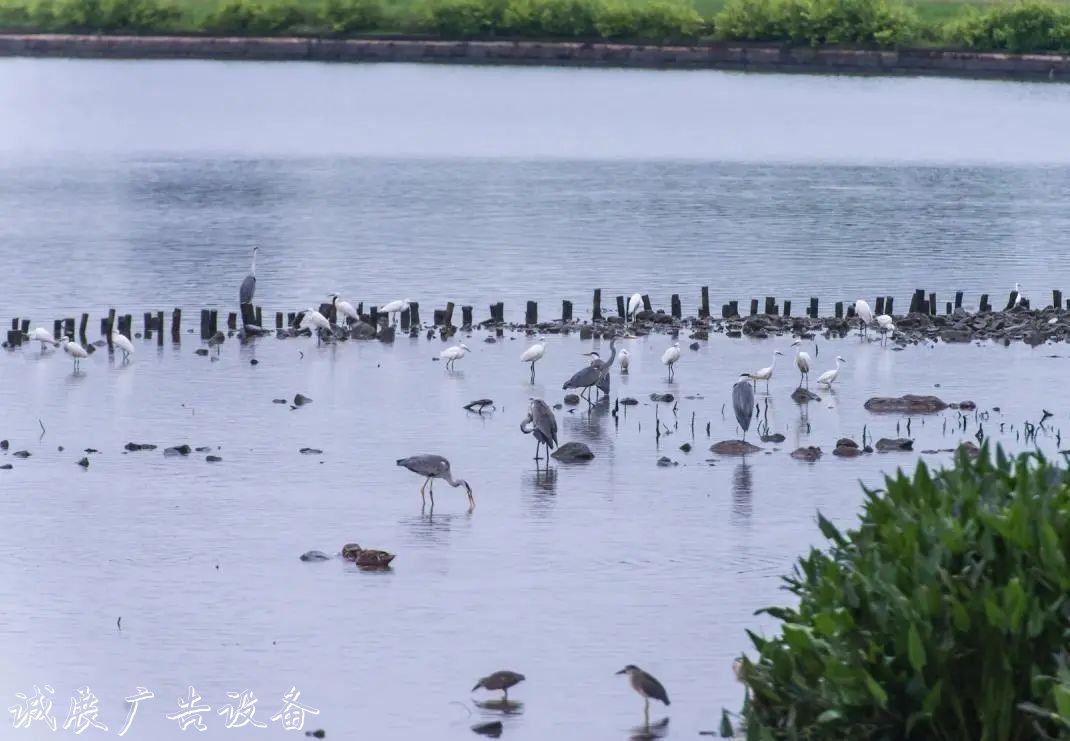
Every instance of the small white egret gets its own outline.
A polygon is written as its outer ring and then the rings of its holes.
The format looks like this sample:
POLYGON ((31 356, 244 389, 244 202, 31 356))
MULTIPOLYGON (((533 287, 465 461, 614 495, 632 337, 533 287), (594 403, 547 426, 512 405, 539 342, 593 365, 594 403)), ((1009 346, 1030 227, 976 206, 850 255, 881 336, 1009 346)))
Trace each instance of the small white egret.
POLYGON ((352 304, 345 300, 341 300, 339 294, 333 293, 329 295, 336 310, 337 318, 341 324, 348 323, 342 318, 345 317, 358 322, 359 316, 352 304))
POLYGON ((74 359, 74 370, 77 372, 80 366, 80 360, 88 357, 88 352, 80 345, 72 341, 67 337, 61 337, 60 342, 64 351, 74 359))
POLYGON ((1023 297, 1020 286, 1017 281, 1014 286, 1015 296, 1012 308, 1018 308, 1021 304, 1023 297))
POLYGON ((530 364, 530 375, 531 383, 535 383, 535 363, 544 356, 545 348, 545 339, 541 336, 537 338, 537 342, 525 350, 520 357, 521 362, 525 362, 530 364))
POLYGON ((874 320, 874 314, 868 303, 864 300, 860 299, 855 302, 854 309, 856 317, 860 320, 862 326, 860 333, 865 333, 869 324, 874 320))
POLYGON ((621 370, 621 374, 629 374, 630 354, 627 349, 622 349, 619 353, 619 363, 621 370))
POLYGON ((771 365, 754 372, 747 374, 752 381, 756 389, 757 380, 766 380, 767 392, 769 391, 769 382, 775 368, 777 357, 783 356, 783 352, 775 351, 772 360, 771 365))
POLYGON ((893 318, 889 315, 883 314, 876 317, 878 328, 882 335, 882 341, 886 340, 889 334, 894 336, 895 328, 893 318))
POLYGON ((32 342, 37 341, 41 343, 41 350, 42 354, 45 352, 46 344, 52 344, 55 348, 59 343, 54 340, 52 334, 46 329, 41 327, 37 327, 28 336, 28 341, 32 342))
MULTIPOLYGON (((808 353, 800 349, 796 355, 795 362, 801 374, 799 387, 802 387, 805 381, 808 389, 808 376, 811 364, 811 359, 808 353)), ((803 344, 801 340, 795 340, 792 344, 793 347, 803 344)))
POLYGON ((845 363, 848 362, 841 357, 837 355, 835 368, 824 372, 817 379, 817 383, 825 386, 830 389, 832 385, 838 377, 841 363, 845 363))
POLYGON ((470 352, 470 349, 464 343, 460 343, 441 352, 439 358, 446 361, 446 370, 452 370, 456 361, 464 356, 466 352, 470 352))
POLYGON ((406 298, 405 299, 392 301, 386 304, 378 309, 379 313, 385 313, 390 315, 390 321, 392 322, 396 321, 396 315, 408 307, 412 303, 410 299, 406 298))
POLYGON ((129 339, 121 333, 113 329, 110 336, 112 345, 123 352, 123 358, 124 362, 128 361, 130 356, 134 353, 134 347, 129 339))
POLYGON ((643 308, 643 303, 642 296, 636 292, 629 299, 626 313, 631 319, 632 323, 634 323, 636 314, 643 308))
POLYGON ((673 342, 675 343, 662 354, 661 362, 668 367, 669 375, 669 380, 672 381, 674 377, 674 366, 681 356, 681 353, 679 347, 679 342, 673 342))

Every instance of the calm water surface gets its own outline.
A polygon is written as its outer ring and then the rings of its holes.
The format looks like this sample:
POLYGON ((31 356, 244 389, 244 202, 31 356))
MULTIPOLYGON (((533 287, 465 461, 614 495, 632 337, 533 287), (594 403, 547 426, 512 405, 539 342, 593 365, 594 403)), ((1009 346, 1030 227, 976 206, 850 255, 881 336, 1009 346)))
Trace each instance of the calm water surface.
MULTIPOLYGON (((0 436, 12 441, 0 479, 8 522, 0 553, 0 644, 8 660, 0 691, 7 700, 49 683, 61 726, 76 688, 88 684, 100 699, 100 717, 117 736, 136 686, 152 690, 126 738, 186 738, 170 714, 192 684, 210 707, 203 738, 282 737, 274 716, 291 685, 320 713, 305 723, 335 738, 464 738, 487 711, 472 707, 468 690, 484 673, 511 667, 529 677, 513 694, 525 706, 506 721, 509 739, 628 738, 641 720, 641 702, 614 671, 633 662, 655 673, 670 690, 669 737, 692 738, 741 698, 729 662, 747 647, 743 627, 771 627, 752 611, 783 600, 778 579, 817 537, 815 511, 849 525, 867 484, 922 457, 944 463, 948 454, 902 453, 802 464, 786 457, 800 443, 830 447, 840 435, 906 436, 906 418, 869 416, 861 406, 870 395, 928 391, 994 408, 984 431, 1017 450, 1020 421, 1057 412, 1042 448, 1055 452, 1069 410, 1047 391, 1066 371, 1063 348, 917 347, 898 352, 856 339, 818 343, 817 371, 845 356, 841 388, 803 409, 788 398, 797 378, 785 362, 771 384, 768 423, 788 440, 744 461, 710 456, 709 443, 738 435, 726 404, 738 371, 760 367, 789 341, 711 341, 685 354, 672 385, 658 362, 666 337, 633 340, 632 374, 614 381, 614 395, 640 398, 637 408, 559 411, 561 439, 587 442, 598 457, 590 464, 536 470, 532 441, 517 430, 529 395, 553 401, 592 343, 552 337, 533 387, 519 361, 523 337, 485 345, 477 332, 453 375, 431 360, 443 346, 423 339, 317 348, 309 339, 225 344, 218 363, 195 356, 193 334, 177 347, 141 343, 126 367, 96 353, 75 376, 67 359, 27 349, 0 355, 0 436), (434 516, 420 512, 419 478, 393 465, 394 458, 422 451, 444 453, 473 484, 479 506, 468 516, 460 491, 441 486, 434 516), (354 542, 399 553, 392 573, 365 574, 340 561, 301 563, 298 554, 354 542), (246 688, 260 698, 255 717, 270 727, 225 730, 217 710, 246 688), (212 446, 223 462, 121 451, 127 441, 212 446), (496 400, 493 415, 467 415, 460 406, 479 396, 496 400), (270 402, 301 392, 315 401, 296 411, 270 402), (646 401, 654 390, 680 396, 678 408, 646 401), (85 472, 74 464, 89 446, 98 450, 85 472)), ((251 244, 262 245, 257 299, 267 311, 300 309, 334 291, 374 304, 408 295, 425 307, 503 300, 512 319, 530 298, 552 319, 562 298, 574 299, 581 317, 596 285, 608 296, 640 290, 662 305, 677 291, 693 313, 700 285, 709 284, 714 303, 753 295, 834 301, 914 289, 1002 294, 1016 281, 1039 296, 1069 285, 1061 252, 1068 226, 1070 87, 997 83, 570 70, 186 63, 110 63, 4 60, 0 67, 0 191, 0 315, 50 319, 114 306, 123 311, 233 306, 251 244)), ((977 431, 955 432, 951 414, 910 421, 916 450, 951 447, 977 431)), ((38 726, 1 737, 52 738, 38 726)))

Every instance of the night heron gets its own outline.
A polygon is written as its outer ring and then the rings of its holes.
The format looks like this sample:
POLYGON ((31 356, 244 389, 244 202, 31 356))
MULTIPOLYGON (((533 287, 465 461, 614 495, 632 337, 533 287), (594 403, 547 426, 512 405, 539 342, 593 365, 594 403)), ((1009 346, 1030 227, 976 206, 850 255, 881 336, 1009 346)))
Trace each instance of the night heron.
POLYGON ((754 392, 747 374, 741 374, 741 379, 734 384, 732 396, 734 414, 739 425, 743 430, 743 440, 750 426, 755 406, 754 401, 754 392))
POLYGON ((834 383, 838 376, 841 362, 845 363, 848 361, 837 355, 836 360, 835 368, 824 372, 816 379, 817 383, 825 386, 831 389, 832 384, 834 383))
POLYGON ((649 699, 659 700, 669 707, 670 702, 666 691, 662 684, 653 676, 634 665, 629 664, 615 674, 627 674, 631 685, 635 691, 644 698, 644 716, 646 724, 649 725, 649 699))
POLYGON ((80 364, 80 360, 88 357, 88 352, 81 345, 74 343, 70 338, 63 336, 59 342, 65 352, 73 358, 75 371, 79 370, 80 364))
POLYGON ((440 353, 439 358, 446 361, 446 370, 453 370, 455 367, 455 362, 463 357, 466 353, 471 351, 469 347, 463 343, 459 344, 446 349, 440 353))
POLYGON ((527 416, 521 422, 520 429, 525 434, 532 434, 537 441, 535 460, 539 460, 539 445, 547 445, 547 464, 549 465, 550 450, 557 446, 557 423, 552 410, 542 399, 530 398, 527 416))
MULTIPOLYGON (((801 374, 799 387, 802 387, 805 380, 808 389, 808 378, 811 362, 811 358, 807 352, 800 350, 796 353, 795 362, 801 374)), ((795 340, 792 344, 793 347, 801 345, 801 340, 795 340)))
POLYGON ((252 257, 250 271, 241 284, 239 294, 239 299, 241 304, 248 304, 252 302, 255 293, 256 283, 255 270, 256 262, 256 258, 259 248, 257 245, 252 248, 252 257))
POLYGON ((668 367, 669 380, 672 381, 674 376, 674 366, 679 361, 681 354, 679 347, 679 342, 674 342, 672 346, 667 349, 662 355, 661 362, 668 367))
POLYGON ((531 383, 535 383, 535 363, 543 357, 545 350, 545 338, 539 337, 537 342, 525 350, 520 357, 521 362, 525 362, 530 364, 530 375, 531 383))
POLYGON ((631 317, 631 321, 634 325, 636 319, 636 315, 643 307, 642 295, 635 293, 629 299, 627 309, 627 315, 631 317))
POLYGON ((473 692, 481 687, 487 690, 494 691, 503 691, 503 701, 508 702, 508 689, 525 680, 525 676, 519 673, 507 670, 501 670, 480 679, 472 689, 473 692))
POLYGON ((332 301, 332 305, 335 306, 337 318, 341 323, 345 323, 344 317, 355 321, 359 320, 359 316, 357 312, 350 302, 341 299, 337 293, 333 293, 328 295, 332 301))
POLYGON ((208 346, 216 348, 218 356, 220 350, 220 346, 225 342, 226 336, 222 331, 216 331, 207 341, 208 346))
POLYGON ((124 356, 123 358, 124 362, 129 360, 130 355, 134 354, 134 347, 129 339, 124 335, 118 332, 113 329, 110 336, 112 345, 122 351, 124 356))
POLYGON ((766 380, 767 394, 769 390, 769 381, 773 373, 777 361, 777 357, 783 356, 783 353, 779 351, 774 351, 773 358, 770 366, 748 374, 756 389, 757 380, 766 380))
POLYGON ((861 324, 861 333, 865 332, 868 326, 874 320, 874 313, 867 302, 859 298, 855 303, 854 307, 855 313, 861 324))
POLYGON ((397 301, 392 301, 378 308, 378 312, 390 315, 389 319, 392 322, 396 320, 396 314, 397 314, 407 308, 411 302, 408 298, 397 301))
POLYGON ((422 476, 426 479, 421 487, 421 497, 426 502, 425 487, 431 484, 429 491, 432 509, 434 507, 433 490, 433 479, 438 478, 444 480, 453 487, 464 486, 469 502, 469 511, 474 510, 475 503, 471 486, 463 479, 453 479, 449 461, 442 456, 431 454, 422 454, 396 460, 396 464, 422 476))
POLYGON ((42 355, 45 352, 46 344, 52 344, 54 348, 60 344, 54 339, 52 334, 47 329, 40 327, 36 327, 27 337, 27 341, 31 342, 35 341, 40 342, 42 355))

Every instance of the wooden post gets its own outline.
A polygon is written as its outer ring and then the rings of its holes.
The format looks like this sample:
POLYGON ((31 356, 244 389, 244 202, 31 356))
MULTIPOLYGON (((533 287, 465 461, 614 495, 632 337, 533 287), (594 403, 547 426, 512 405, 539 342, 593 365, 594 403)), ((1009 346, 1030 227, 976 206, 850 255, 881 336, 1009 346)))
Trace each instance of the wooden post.
POLYGON ((240 307, 242 326, 256 324, 256 319, 254 307, 250 304, 241 304, 240 307))
POLYGON ((1018 293, 1017 291, 1012 290, 1009 295, 1008 301, 1004 311, 1010 310, 1013 306, 1018 293))
POLYGON ((937 312, 937 305, 936 296, 935 292, 930 292, 929 296, 928 307, 930 316, 935 316, 937 312))
POLYGON ((411 327, 420 327, 419 308, 419 302, 412 302, 409 304, 411 327))
POLYGON ((378 306, 371 306, 369 313, 369 320, 373 327, 378 327, 379 317, 378 306))
POLYGON ((729 318, 731 309, 730 304, 722 304, 721 311, 721 315, 723 319, 729 318))
POLYGON ((104 334, 110 354, 112 346, 111 334, 116 331, 117 327, 116 322, 116 310, 113 308, 109 308, 107 319, 106 330, 104 334))
POLYGON ((407 331, 410 327, 410 311, 406 306, 400 313, 400 326, 402 331, 407 331))
POLYGON ((765 301, 765 314, 770 315, 777 315, 777 309, 775 301, 775 297, 766 296, 765 301))
POLYGON ((738 300, 733 300, 728 303, 729 306, 730 316, 735 317, 739 316, 738 304, 738 300))
POLYGON ((818 317, 819 309, 819 301, 818 297, 811 297, 810 300, 808 314, 810 317, 815 319, 818 317))
POLYGON ((876 315, 881 315, 885 314, 885 301, 883 296, 877 296, 875 304, 875 311, 876 315))
POLYGON ((946 302, 946 312, 945 310, 946 315, 951 315, 952 313, 952 302, 948 301, 950 302, 946 302))
POLYGON ((893 306, 894 302, 893 297, 889 296, 885 296, 885 310, 888 315, 893 315, 893 306))
POLYGON ((504 302, 497 302, 495 306, 496 319, 499 324, 503 324, 505 322, 504 315, 504 302))
POLYGON ((538 324, 538 319, 537 302, 533 301, 528 301, 526 306, 525 321, 526 325, 530 326, 538 324))
POLYGON ((835 318, 839 319, 843 319, 843 301, 839 302, 836 302, 834 308, 835 318))
POLYGON ((215 335, 218 330, 218 310, 211 310, 209 316, 209 336, 215 335))
POLYGON ((263 328, 262 319, 262 306, 255 306, 255 319, 254 324, 258 327, 263 328))
POLYGON ((955 295, 954 308, 957 310, 962 308, 963 295, 963 291, 957 291, 955 295))
POLYGON ((1055 310, 1060 310, 1062 306, 1062 294, 1061 290, 1057 289, 1053 289, 1053 301, 1052 305, 1055 310))
POLYGON ((283 312, 276 312, 275 322, 276 330, 280 330, 284 328, 285 324, 285 316, 283 312))
POLYGON ((200 334, 202 340, 206 340, 212 335, 209 331, 209 325, 210 313, 208 309, 202 309, 200 316, 200 334))
POLYGON ((924 311, 925 295, 924 289, 916 289, 913 295, 909 311, 909 313, 913 313, 917 312, 920 313, 924 311))
POLYGON ((678 319, 682 318, 682 310, 680 298, 678 294, 672 294, 671 299, 671 314, 674 319, 678 319))
POLYGON ((571 322, 573 317, 573 306, 571 301, 567 300, 562 300, 562 322, 567 323, 571 322))
POLYGON ((54 320, 54 330, 53 335, 55 340, 59 340, 62 334, 62 320, 54 320))
POLYGON ((751 299, 750 310, 750 316, 755 316, 758 312, 758 299, 751 299))
POLYGON ((445 311, 440 309, 433 309, 433 326, 438 327, 443 326, 445 311))
POLYGON ((452 318, 453 320, 454 307, 455 309, 454 303, 451 301, 447 303, 444 316, 445 322, 446 327, 452 327, 453 325, 452 318))
POLYGON ((642 294, 641 297, 643 305, 643 310, 646 312, 653 312, 652 305, 648 294, 642 294))
POLYGON ((156 318, 157 340, 157 345, 161 347, 164 343, 164 311, 158 311, 156 318))
POLYGON ((291 327, 295 325, 297 314, 294 312, 287 312, 287 326, 291 327))
POLYGON ((172 341, 176 343, 180 341, 181 331, 181 318, 182 312, 181 308, 177 307, 173 311, 172 316, 171 327, 172 341))
POLYGON ((601 308, 601 289, 599 288, 594 289, 592 316, 592 321, 600 320, 603 318, 601 308))
POLYGON ((979 312, 985 312, 990 310, 990 307, 988 305, 988 294, 982 294, 980 301, 979 312))
POLYGON ((472 316, 473 310, 473 306, 461 306, 462 314, 462 327, 467 328, 471 328, 473 321, 472 316))
POLYGON ((69 337, 75 337, 75 318, 66 318, 64 321, 64 333, 69 337))
POLYGON ((616 298, 616 304, 617 308, 618 316, 624 319, 627 319, 626 312, 626 307, 624 297, 619 294, 616 298))
POLYGON ((13 329, 7 332, 7 348, 13 348, 21 346, 21 333, 17 330, 13 329))
POLYGON ((228 330, 237 330, 237 313, 233 312, 228 312, 227 320, 227 324, 228 330))
POLYGON ((783 304, 783 315, 785 318, 789 318, 791 314, 791 300, 785 300, 783 304))
MULTIPOLYGON (((330 303, 324 302, 319 305, 318 310, 332 325, 337 323, 336 320, 336 308, 330 303)), ((255 324, 255 309, 250 306, 250 313, 253 315, 255 324)))
POLYGON ((87 345, 87 329, 89 318, 89 313, 82 313, 79 326, 79 340, 82 345, 87 345))
POLYGON ((146 339, 151 337, 152 323, 152 316, 151 312, 143 312, 143 335, 146 339))
POLYGON ((701 291, 699 313, 699 318, 702 319, 709 318, 710 314, 709 305, 709 291, 708 286, 702 286, 701 291))
POLYGON ((849 320, 855 318, 856 315, 855 310, 855 306, 853 302, 848 302, 846 310, 846 318, 849 320))

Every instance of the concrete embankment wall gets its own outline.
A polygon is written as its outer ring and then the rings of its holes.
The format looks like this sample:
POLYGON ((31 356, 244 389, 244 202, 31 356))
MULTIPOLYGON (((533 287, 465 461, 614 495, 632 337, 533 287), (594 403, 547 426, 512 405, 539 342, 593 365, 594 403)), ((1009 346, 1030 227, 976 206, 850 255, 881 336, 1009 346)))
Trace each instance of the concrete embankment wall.
POLYGON ((0 56, 136 59, 186 59, 349 62, 401 62, 583 66, 666 69, 712 69, 823 74, 922 75, 1050 81, 1070 81, 1070 55, 980 53, 944 50, 856 50, 728 43, 659 46, 634 44, 519 41, 452 41, 409 39, 349 39, 63 35, 1 34, 0 56))

